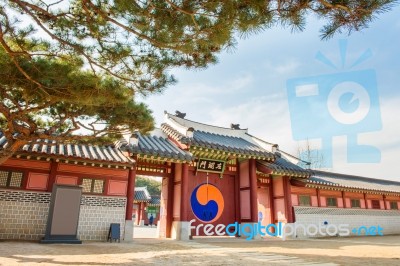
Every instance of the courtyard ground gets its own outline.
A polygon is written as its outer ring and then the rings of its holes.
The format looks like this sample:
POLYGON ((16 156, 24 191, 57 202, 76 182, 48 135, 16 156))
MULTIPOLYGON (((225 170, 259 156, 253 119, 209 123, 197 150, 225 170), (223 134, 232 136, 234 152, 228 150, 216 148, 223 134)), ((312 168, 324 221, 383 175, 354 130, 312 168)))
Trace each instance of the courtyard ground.
MULTIPOLYGON (((0 265, 150 265, 264 265, 396 265, 400 265, 400 236, 384 236, 380 237, 358 237, 303 240, 291 240, 283 241, 276 238, 248 241, 238 238, 196 238, 190 241, 163 240, 147 238, 135 238, 133 243, 85 242, 81 245, 53 244, 44 245, 32 242, 0 241, 0 265)), ((145 228, 144 231, 136 230, 137 236, 148 236, 147 232, 152 232, 156 229, 145 228)))

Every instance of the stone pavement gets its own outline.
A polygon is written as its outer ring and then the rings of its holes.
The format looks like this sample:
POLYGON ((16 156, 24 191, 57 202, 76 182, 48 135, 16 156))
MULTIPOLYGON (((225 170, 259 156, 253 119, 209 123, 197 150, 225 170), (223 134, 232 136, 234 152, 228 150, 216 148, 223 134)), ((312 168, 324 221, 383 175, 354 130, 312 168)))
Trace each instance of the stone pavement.
POLYGON ((151 226, 136 226, 135 224, 134 229, 134 238, 156 238, 157 236, 157 227, 155 226, 149 227, 151 226))
POLYGON ((125 242, 117 243, 85 241, 82 245, 52 244, 45 245, 34 242, 0 241, 0 265, 8 266, 15 265, 83 265, 87 266, 100 265, 188 265, 213 265, 217 266, 226 265, 323 265, 327 266, 340 265, 360 265, 364 266, 375 265, 400 265, 400 236, 366 237, 337 238, 305 240, 293 240, 283 241, 277 238, 248 241, 242 238, 196 238, 190 241, 180 241, 144 238, 149 237, 156 232, 156 228, 142 227, 136 231, 138 236, 144 236, 129 243, 125 242))

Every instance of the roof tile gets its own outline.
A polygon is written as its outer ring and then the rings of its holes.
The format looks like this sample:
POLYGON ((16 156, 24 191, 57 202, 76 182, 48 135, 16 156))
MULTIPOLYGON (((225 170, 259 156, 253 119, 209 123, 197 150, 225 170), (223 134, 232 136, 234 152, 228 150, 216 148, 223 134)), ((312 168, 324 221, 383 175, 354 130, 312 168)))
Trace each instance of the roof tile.
POLYGON ((312 170, 312 175, 306 182, 310 185, 316 184, 314 185, 332 186, 344 188, 357 189, 384 192, 400 193, 400 182, 372 178, 334 173, 316 170, 312 170))
MULTIPOLYGON (((138 133, 139 140, 137 145, 133 146, 129 146, 130 152, 142 155, 148 155, 172 160, 189 161, 193 160, 192 156, 190 153, 179 148, 170 140, 166 137, 154 135, 143 135, 138 133)), ((156 133, 162 133, 161 131, 156 133)))
MULTIPOLYGON (((271 170, 271 174, 285 175, 290 176, 299 177, 303 177, 308 178, 311 174, 308 170, 304 169, 301 167, 292 163, 285 159, 278 156, 274 162, 257 161, 257 164, 260 165, 265 166, 271 170)), ((262 170, 257 169, 261 172, 263 172, 263 170, 262 170)))
POLYGON ((151 197, 147 189, 147 187, 135 187, 135 191, 134 200, 136 202, 150 202, 151 198, 151 197))
POLYGON ((212 126, 184 119, 168 114, 167 115, 169 122, 161 125, 161 130, 171 138, 184 144, 202 148, 206 148, 216 150, 247 156, 257 157, 269 159, 273 159, 274 155, 253 141, 251 135, 247 134, 247 129, 234 129, 212 126), (187 137, 181 133, 185 128, 190 129, 194 129, 192 138, 187 137), (179 132, 177 128, 181 128, 179 132))
MULTIPOLYGON (((108 152, 117 153, 117 154, 122 152, 117 148, 114 148, 110 146, 96 146, 81 144, 82 145, 70 144, 65 144, 45 139, 43 140, 38 140, 35 142, 24 145, 18 152, 27 152, 37 154, 58 156, 75 158, 80 159, 89 159, 95 161, 107 162, 120 163, 134 163, 131 159, 125 156, 113 156, 108 152)), ((3 149, 8 143, 3 139, 5 138, 2 132, 0 132, 0 149, 3 149)))

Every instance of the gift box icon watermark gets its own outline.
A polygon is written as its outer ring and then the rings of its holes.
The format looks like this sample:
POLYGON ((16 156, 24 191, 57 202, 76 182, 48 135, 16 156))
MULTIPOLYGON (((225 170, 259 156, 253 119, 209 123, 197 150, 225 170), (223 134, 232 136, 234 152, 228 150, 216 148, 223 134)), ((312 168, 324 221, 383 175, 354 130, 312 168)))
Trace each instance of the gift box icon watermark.
MULTIPOLYGON (((332 139, 336 136, 347 136, 347 163, 378 163, 381 159, 381 151, 372 145, 359 145, 358 140, 358 134, 362 133, 378 131, 382 129, 382 123, 376 74, 374 68, 354 71, 346 71, 323 75, 288 79, 287 84, 287 90, 292 132, 294 140, 321 139, 322 144, 320 153, 324 155, 324 162, 326 167, 331 167, 333 162, 332 153, 332 139)), ((342 65, 344 64, 347 41, 340 41, 342 65)), ((351 66, 356 66, 368 58, 372 53, 368 50, 351 66)), ((329 60, 318 52, 317 59, 330 66, 335 66, 329 60)))

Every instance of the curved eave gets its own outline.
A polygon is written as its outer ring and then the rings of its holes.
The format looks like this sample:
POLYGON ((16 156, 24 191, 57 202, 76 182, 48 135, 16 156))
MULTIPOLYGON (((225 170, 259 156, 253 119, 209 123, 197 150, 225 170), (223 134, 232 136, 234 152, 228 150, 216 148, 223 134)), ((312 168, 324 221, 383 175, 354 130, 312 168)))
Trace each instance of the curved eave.
POLYGON ((307 182, 309 183, 306 183, 305 187, 332 190, 344 191, 353 192, 365 193, 374 194, 388 194, 393 195, 400 196, 400 192, 396 191, 376 190, 369 189, 357 187, 339 186, 341 185, 332 184, 328 184, 320 182, 311 182, 313 183, 307 182))
POLYGON ((175 140, 179 142, 186 143, 190 141, 183 135, 171 126, 165 123, 163 123, 160 128, 166 135, 175 140))
POLYGON ((264 175, 269 175, 273 173, 273 170, 265 165, 260 163, 257 163, 256 165, 257 171, 263 174, 264 175))
POLYGON ((248 151, 244 152, 237 149, 234 151, 216 149, 209 147, 195 146, 193 145, 189 147, 190 151, 194 155, 198 157, 203 157, 207 156, 213 158, 228 158, 232 157, 244 159, 253 159, 262 160, 273 161, 275 156, 271 155, 273 154, 250 151, 248 151))
POLYGON ((163 137, 151 136, 144 136, 140 135, 138 140, 138 144, 134 146, 131 145, 130 148, 131 153, 139 157, 144 159, 148 159, 160 161, 177 162, 188 162, 192 161, 192 155, 186 151, 175 145, 172 141, 168 139, 163 137))
POLYGON ((257 170, 256 173, 256 175, 263 177, 270 177, 270 174, 267 174, 263 172, 257 170))
POLYGON ((277 165, 273 165, 272 163, 268 163, 268 165, 266 165, 262 163, 257 163, 257 169, 262 173, 265 175, 270 175, 268 174, 274 175, 285 176, 301 178, 309 178, 310 176, 309 172, 305 171, 301 171, 284 168, 277 165))
POLYGON ((25 152, 21 151, 14 154, 12 158, 21 159, 25 158, 29 160, 41 160, 43 159, 47 161, 54 160, 58 162, 70 163, 71 164, 89 165, 96 166, 94 165, 105 166, 112 166, 119 167, 117 166, 126 167, 132 167, 135 162, 134 160, 130 159, 124 162, 122 161, 101 160, 89 158, 84 158, 76 156, 59 155, 55 154, 51 154, 36 152, 25 152))
POLYGON ((279 169, 277 170, 273 170, 271 174, 274 175, 286 176, 290 177, 299 178, 308 178, 311 176, 308 174, 306 174, 302 172, 294 171, 296 170, 284 169, 279 169))
POLYGON ((179 156, 173 156, 175 157, 168 156, 164 156, 155 154, 137 153, 136 152, 137 158, 148 160, 153 160, 163 162, 182 163, 188 163, 192 162, 192 157, 188 158, 183 158, 179 156))

